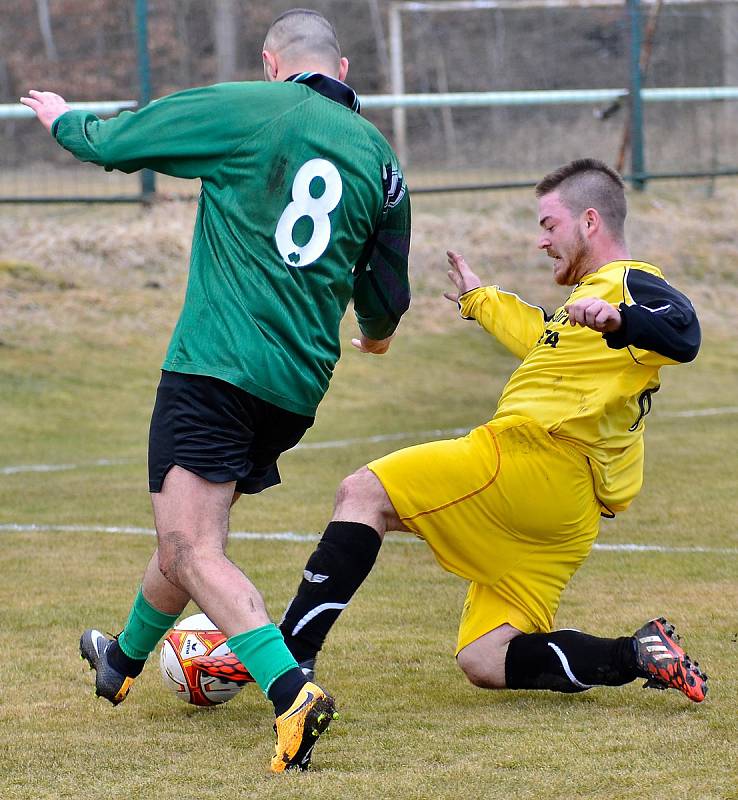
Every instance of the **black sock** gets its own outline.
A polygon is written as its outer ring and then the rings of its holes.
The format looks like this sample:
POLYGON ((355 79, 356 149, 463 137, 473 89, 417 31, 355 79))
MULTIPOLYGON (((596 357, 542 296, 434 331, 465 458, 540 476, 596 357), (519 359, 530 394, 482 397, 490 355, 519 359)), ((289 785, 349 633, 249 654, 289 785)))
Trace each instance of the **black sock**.
POLYGON ((631 682, 639 676, 636 664, 636 656, 633 636, 613 639, 600 638, 572 630, 562 630, 544 634, 524 634, 516 637, 509 643, 505 664, 506 687, 513 689, 544 689, 561 692, 580 692, 597 685, 620 685, 631 682))
POLYGON ((146 660, 134 659, 126 655, 119 646, 117 639, 114 639, 107 649, 105 654, 109 664, 117 671, 129 677, 137 677, 143 670, 146 660))
POLYGON ((307 682, 302 670, 297 667, 294 667, 283 674, 273 681, 267 693, 268 698, 274 705, 276 717, 283 714, 291 705, 298 693, 307 682))
POLYGON ((329 631, 342 611, 373 567, 381 545, 379 534, 371 527, 361 523, 333 521, 327 527, 319 544, 308 560, 297 593, 289 605, 279 626, 287 646, 299 663, 315 657, 322 646, 329 631))

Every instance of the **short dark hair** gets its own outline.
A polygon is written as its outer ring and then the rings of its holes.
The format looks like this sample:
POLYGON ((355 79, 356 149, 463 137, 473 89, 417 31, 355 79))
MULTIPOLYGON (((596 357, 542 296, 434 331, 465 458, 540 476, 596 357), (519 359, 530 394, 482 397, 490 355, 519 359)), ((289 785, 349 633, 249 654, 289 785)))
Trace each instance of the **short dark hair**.
POLYGON ((588 208, 594 208, 598 211, 610 232, 614 235, 622 239, 624 235, 624 225, 627 212, 624 182, 617 172, 602 161, 591 158, 573 160, 545 176, 535 187, 536 196, 540 198, 556 190, 559 192, 562 201, 572 214, 578 216, 588 208))
POLYGON ((331 22, 318 12, 311 9, 301 8, 293 8, 281 14, 273 20, 266 34, 265 49, 276 49, 293 57, 302 57, 309 53, 338 61, 342 58, 335 29, 331 22))

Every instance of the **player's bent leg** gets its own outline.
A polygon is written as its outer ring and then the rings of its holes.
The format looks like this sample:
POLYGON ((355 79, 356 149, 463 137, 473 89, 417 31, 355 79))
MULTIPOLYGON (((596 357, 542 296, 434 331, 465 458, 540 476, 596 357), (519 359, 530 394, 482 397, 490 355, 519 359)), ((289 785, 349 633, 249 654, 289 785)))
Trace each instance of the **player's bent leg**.
POLYGON ((218 628, 229 636, 228 646, 274 705, 276 718, 277 747, 272 769, 280 771, 286 768, 306 769, 309 764, 315 737, 324 732, 334 715, 333 701, 321 688, 309 684, 286 646, 281 633, 270 621, 260 594, 244 574, 225 555, 230 510, 236 482, 213 483, 176 466, 168 473, 160 493, 152 495, 159 546, 159 566, 165 577, 192 597, 218 628))
POLYGON ((640 678, 647 678, 646 687, 660 689, 675 688, 694 702, 701 702, 707 694, 707 677, 680 647, 673 626, 661 618, 649 621, 632 636, 613 638, 596 637, 576 630, 560 630, 547 633, 522 634, 510 640, 505 659, 505 684, 512 689, 544 689, 567 693, 583 691, 596 686, 619 686, 640 678))
MULTIPOLYGON (((385 530, 407 530, 398 517, 386 491, 374 473, 364 467, 343 480, 337 492, 333 516, 317 547, 308 560, 295 596, 288 606, 280 625, 286 643, 308 680, 314 677, 315 659, 332 627, 374 565, 385 530)), ((216 658, 202 656, 196 660, 199 668, 211 676, 247 682, 252 678, 234 653, 216 658)))
POLYGON ((457 664, 472 684, 481 688, 494 689, 501 689, 506 688, 505 674, 505 662, 509 643, 516 637, 521 635, 521 631, 508 624, 504 624, 480 637, 461 649, 457 655, 457 664))
POLYGON ((159 544, 159 569, 168 581, 195 600, 217 627, 229 636, 270 623, 260 594, 240 569, 226 557, 224 550, 228 532, 229 512, 236 482, 213 483, 175 465, 167 475, 160 492, 151 495, 159 544))
POLYGON ((364 467, 342 481, 337 492, 333 516, 317 547, 308 560, 296 594, 290 603, 280 624, 287 646, 304 669, 310 669, 330 630, 370 572, 375 562, 386 530, 406 530, 396 513, 388 495, 378 478, 368 468, 364 467))
POLYGON ((482 636, 459 651, 456 662, 475 686, 492 689, 540 689, 568 693, 580 692, 598 685, 621 685, 635 679, 639 676, 633 637, 606 639, 571 630, 561 630, 548 633, 523 633, 509 625, 505 624, 482 636))
POLYGON ((611 639, 593 636, 576 630, 559 630, 548 633, 538 633, 524 634, 510 641, 505 660, 505 682, 509 689, 541 689, 569 693, 580 692, 598 686, 618 686, 631 682, 639 676, 634 638, 630 636, 611 639))

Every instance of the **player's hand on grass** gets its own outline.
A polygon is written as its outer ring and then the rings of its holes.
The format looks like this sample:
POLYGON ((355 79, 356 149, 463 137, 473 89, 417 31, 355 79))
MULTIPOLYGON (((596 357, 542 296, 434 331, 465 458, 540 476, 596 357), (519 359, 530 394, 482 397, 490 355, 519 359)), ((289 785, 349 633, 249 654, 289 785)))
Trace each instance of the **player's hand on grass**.
POLYGON ((387 352, 393 337, 391 336, 387 338, 379 340, 375 340, 367 337, 361 334, 360 338, 353 338, 351 341, 352 345, 363 353, 376 354, 383 354, 387 352))
POLYGON ((459 297, 467 292, 477 288, 481 286, 481 282, 477 275, 473 272, 461 254, 449 250, 447 252, 448 262, 451 268, 447 272, 449 278, 456 288, 456 291, 445 292, 444 297, 453 302, 458 302, 459 297))
POLYGON ((579 325, 588 327, 598 332, 605 333, 616 331, 621 327, 622 321, 619 309, 600 298, 583 298, 564 307, 568 314, 571 326, 579 325))
POLYGON ((21 97, 20 102, 29 107, 36 113, 38 119, 49 132, 55 120, 70 109, 64 98, 57 94, 50 92, 30 90, 27 97, 21 97))

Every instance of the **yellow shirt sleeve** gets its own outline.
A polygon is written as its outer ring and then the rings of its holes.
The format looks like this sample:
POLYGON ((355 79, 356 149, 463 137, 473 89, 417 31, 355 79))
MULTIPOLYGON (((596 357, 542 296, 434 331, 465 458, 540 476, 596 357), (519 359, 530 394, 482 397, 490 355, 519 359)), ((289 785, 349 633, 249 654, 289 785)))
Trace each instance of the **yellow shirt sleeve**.
POLYGON ((477 288, 462 295, 459 299, 460 314, 467 319, 475 319, 481 327, 496 337, 508 350, 522 360, 536 343, 545 329, 546 316, 542 308, 528 304, 514 293, 506 292, 495 286, 477 288))

